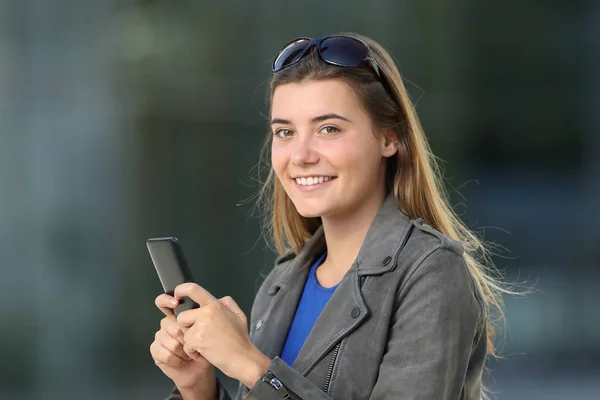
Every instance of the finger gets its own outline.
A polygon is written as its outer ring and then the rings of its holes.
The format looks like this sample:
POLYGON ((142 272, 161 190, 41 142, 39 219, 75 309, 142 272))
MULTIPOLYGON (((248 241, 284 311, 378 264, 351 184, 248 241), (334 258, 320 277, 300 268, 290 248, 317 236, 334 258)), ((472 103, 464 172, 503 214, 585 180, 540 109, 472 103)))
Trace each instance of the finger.
POLYGON ((178 285, 175 289, 174 294, 175 299, 180 299, 183 297, 189 297, 195 302, 202 307, 217 299, 212 294, 197 284, 192 282, 189 282, 178 285))
MULTIPOLYGON (((193 326, 196 322, 200 315, 200 309, 194 309, 192 310, 187 310, 179 313, 176 319, 177 324, 185 330, 186 330, 193 326)), ((202 308, 203 313, 207 308, 202 308)))
POLYGON ((183 359, 169 350, 161 344, 155 341, 151 346, 151 354, 156 364, 165 364, 173 367, 177 367, 181 365, 185 360, 183 359))
POLYGON ((219 299, 219 301, 224 305, 231 311, 239 317, 245 320, 246 318, 245 314, 231 296, 226 296, 219 299))
POLYGON ((189 342, 186 342, 183 347, 183 350, 189 358, 194 359, 196 359, 201 356, 189 342))
POLYGON ((198 321, 211 321, 227 312, 225 306, 216 299, 214 301, 200 308, 184 311, 178 314, 177 319, 177 323, 186 331, 194 325, 198 323, 198 321))
POLYGON ((167 294, 163 293, 156 297, 155 304, 165 315, 171 319, 176 320, 173 309, 177 307, 179 304, 178 300, 171 296, 167 294))
POLYGON ((165 331, 167 334, 179 342, 183 345, 184 343, 184 339, 185 329, 178 324, 176 320, 172 320, 165 317, 161 322, 161 330, 165 331))
POLYGON ((184 345, 176 339, 166 333, 161 339, 162 340, 161 345, 172 353, 179 357, 185 361, 189 361, 190 357, 186 354, 183 348, 184 345))

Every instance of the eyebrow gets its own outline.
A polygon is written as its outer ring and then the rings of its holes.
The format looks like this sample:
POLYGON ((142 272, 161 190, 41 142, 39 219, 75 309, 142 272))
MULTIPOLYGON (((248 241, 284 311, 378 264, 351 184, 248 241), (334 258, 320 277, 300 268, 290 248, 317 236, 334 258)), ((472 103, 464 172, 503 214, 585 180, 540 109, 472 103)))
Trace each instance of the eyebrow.
MULTIPOLYGON (((331 119, 339 119, 348 122, 352 122, 351 120, 338 114, 332 113, 327 113, 329 114, 324 114, 313 118, 311 121, 312 123, 316 123, 331 119)), ((284 119, 279 118, 275 118, 271 120, 271 125, 276 124, 291 124, 291 121, 284 119)))

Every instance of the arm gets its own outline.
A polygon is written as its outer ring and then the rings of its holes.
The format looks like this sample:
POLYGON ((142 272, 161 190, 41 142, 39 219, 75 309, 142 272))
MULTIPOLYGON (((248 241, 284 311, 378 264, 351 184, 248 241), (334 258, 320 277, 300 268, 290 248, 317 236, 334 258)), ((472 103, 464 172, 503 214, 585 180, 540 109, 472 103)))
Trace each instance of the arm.
POLYGON ((245 400, 279 400, 283 399, 298 400, 306 399, 317 400, 333 400, 333 398, 324 393, 321 388, 316 385, 305 377, 298 371, 294 369, 278 357, 275 357, 270 363, 268 368, 267 377, 264 376, 256 382, 251 390, 245 393, 242 398, 245 400), (282 384, 280 389, 275 388, 282 384))
POLYGON ((379 372, 378 379, 370 398, 375 399, 446 400, 463 398, 461 396, 474 342, 481 339, 482 325, 484 321, 481 305, 476 297, 473 284, 464 262, 463 257, 449 250, 437 248, 414 267, 397 295, 394 315, 391 322, 386 351, 383 357, 379 372))

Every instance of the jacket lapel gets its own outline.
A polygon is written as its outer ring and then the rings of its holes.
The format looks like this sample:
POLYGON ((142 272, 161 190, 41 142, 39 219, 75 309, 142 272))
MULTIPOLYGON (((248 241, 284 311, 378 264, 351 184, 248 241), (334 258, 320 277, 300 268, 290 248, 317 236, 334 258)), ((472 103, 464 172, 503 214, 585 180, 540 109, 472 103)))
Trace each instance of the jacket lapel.
POLYGON ((325 250, 325 241, 321 226, 319 229, 307 243, 300 254, 289 262, 289 265, 285 266, 285 272, 268 289, 268 293, 272 298, 266 312, 261 317, 261 329, 256 330, 253 341, 258 348, 269 357, 273 358, 280 355, 290 327, 295 315, 296 309, 302 293, 310 266, 314 259, 325 250))
POLYGON ((322 311, 299 353, 293 365, 296 370, 306 375, 312 368, 327 352, 356 327, 368 316, 369 312, 359 287, 359 278, 354 264, 351 269, 347 272, 322 311))

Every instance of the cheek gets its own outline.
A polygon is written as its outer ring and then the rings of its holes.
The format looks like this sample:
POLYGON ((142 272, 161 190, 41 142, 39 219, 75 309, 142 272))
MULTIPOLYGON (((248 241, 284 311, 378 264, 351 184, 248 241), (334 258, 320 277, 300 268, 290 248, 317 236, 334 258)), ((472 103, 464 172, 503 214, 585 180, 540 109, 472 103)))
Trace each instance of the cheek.
POLYGON ((351 143, 340 143, 340 145, 332 146, 323 150, 322 155, 327 161, 337 169, 341 170, 351 170, 362 169, 363 164, 365 157, 365 149, 361 148, 361 147, 351 143))
POLYGON ((374 169, 378 168, 380 161, 380 156, 375 147, 369 142, 364 142, 359 144, 355 143, 343 146, 338 146, 334 149, 330 149, 328 158, 333 165, 341 171, 345 170, 351 173, 351 177, 362 180, 363 174, 367 179, 374 173, 374 169))

